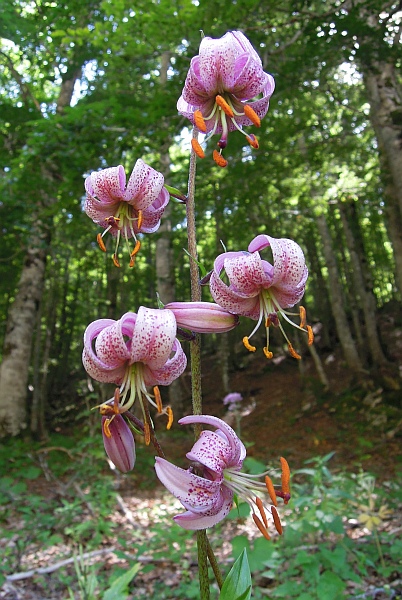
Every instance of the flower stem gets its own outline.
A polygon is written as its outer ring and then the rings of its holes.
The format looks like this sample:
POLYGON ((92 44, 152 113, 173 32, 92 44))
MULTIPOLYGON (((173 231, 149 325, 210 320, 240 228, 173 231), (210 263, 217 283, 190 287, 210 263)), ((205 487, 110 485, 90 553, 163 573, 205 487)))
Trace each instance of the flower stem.
POLYGON ((198 561, 199 576, 200 592, 200 600, 210 600, 210 591, 208 571, 207 552, 207 538, 205 530, 198 530, 197 533, 198 561))
MULTIPOLYGON (((192 148, 190 156, 189 176, 188 185, 188 196, 186 205, 188 248, 190 258, 190 267, 191 301, 196 302, 201 301, 201 290, 199 273, 196 234, 195 207, 195 187, 196 165, 196 155, 192 148)), ((201 361, 201 341, 200 334, 196 334, 195 338, 190 344, 191 373, 192 389, 192 399, 193 415, 202 415, 201 361)), ((198 559, 200 594, 200 600, 209 600, 210 596, 210 589, 208 571, 208 552, 207 548, 208 544, 205 530, 199 530, 197 534, 198 559)), ((194 429, 196 439, 198 439, 202 429, 200 424, 196 424, 194 429)), ((192 135, 193 139, 198 139, 198 132, 194 127, 192 135)))
POLYGON ((223 577, 218 564, 217 560, 215 556, 209 540, 207 536, 206 538, 207 544, 207 550, 208 558, 215 576, 215 578, 219 587, 219 589, 221 589, 223 585, 223 577))

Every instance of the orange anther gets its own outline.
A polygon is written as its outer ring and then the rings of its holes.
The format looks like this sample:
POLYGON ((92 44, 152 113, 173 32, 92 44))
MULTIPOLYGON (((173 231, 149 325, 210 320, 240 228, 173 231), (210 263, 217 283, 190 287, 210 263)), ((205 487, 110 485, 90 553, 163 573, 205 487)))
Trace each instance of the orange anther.
POLYGON ((267 489, 268 492, 273 505, 277 507, 277 498, 275 492, 274 486, 270 477, 269 476, 265 476, 265 482, 267 489))
POLYGON ((233 118, 234 114, 232 109, 226 101, 221 95, 217 95, 215 99, 216 103, 225 113, 228 117, 233 118))
POLYGON ((300 360, 301 358, 301 356, 296 352, 291 343, 288 344, 288 349, 291 356, 296 359, 300 360))
POLYGON ((201 111, 197 109, 194 113, 194 123, 199 130, 203 133, 206 133, 207 127, 201 111))
POLYGON ((305 328, 306 322, 306 311, 304 307, 300 305, 299 310, 300 322, 300 326, 303 330, 305 328))
POLYGON ((160 391, 157 385, 153 389, 155 400, 157 406, 158 414, 161 414, 162 412, 162 407, 163 409, 160 391))
POLYGON ((255 126, 260 127, 261 123, 260 117, 257 114, 251 106, 246 104, 245 106, 244 104, 244 113, 246 116, 255 126))
POLYGON ((194 151, 197 156, 202 159, 205 158, 205 154, 204 151, 201 146, 197 140, 193 138, 191 141, 191 144, 194 151))
POLYGON ((270 537, 268 532, 259 518, 254 512, 252 515, 254 522, 259 530, 265 538, 265 539, 270 540, 270 537))
POLYGON ((263 504, 260 498, 258 497, 256 497, 255 502, 259 510, 264 524, 267 529, 268 526, 268 522, 263 504))
POLYGON ((120 389, 118 388, 116 388, 114 393, 113 402, 113 410, 115 414, 119 414, 119 409, 120 393, 120 389))
POLYGON ((106 247, 103 241, 102 236, 99 232, 96 239, 100 249, 104 252, 106 252, 106 247))
MULTIPOLYGON (((282 492, 285 494, 290 494, 290 469, 288 463, 285 458, 281 457, 280 458, 282 472, 281 479, 281 484, 282 492)), ((289 502, 285 501, 285 505, 289 502)))
POLYGON ((137 240, 134 248, 130 255, 132 257, 136 255, 140 249, 141 245, 141 244, 140 240, 137 240))
POLYGON ((273 357, 273 353, 271 351, 270 352, 266 346, 265 348, 264 346, 263 351, 267 359, 272 359, 273 357))
POLYGON ((252 135, 247 135, 246 138, 248 142, 253 148, 257 149, 259 148, 259 144, 258 140, 256 136, 251 134, 252 135))
POLYGON ((143 212, 142 210, 138 210, 137 227, 139 231, 141 230, 143 219, 143 212))
POLYGON ((256 347, 251 345, 248 340, 250 339, 246 336, 242 339, 243 343, 246 348, 247 349, 252 352, 254 352, 256 351, 256 347))
POLYGON ((278 512, 274 506, 272 506, 271 509, 271 511, 274 522, 275 527, 277 531, 280 535, 282 535, 283 531, 281 523, 278 512))
POLYGON ((149 423, 145 422, 144 425, 144 434, 145 444, 149 446, 151 438, 150 433, 150 428, 149 423))
POLYGON ((103 430, 106 437, 111 438, 112 436, 109 427, 110 424, 112 419, 105 419, 104 423, 103 424, 103 430))
POLYGON ((174 419, 173 411, 171 407, 169 406, 166 407, 166 412, 168 416, 168 421, 166 427, 167 430, 171 430, 170 429, 173 423, 174 419))
POLYGON ((117 255, 115 252, 112 257, 113 263, 116 267, 120 267, 120 264, 118 260, 117 255))
POLYGON ((130 258, 129 267, 132 268, 135 266, 135 262, 136 258, 135 256, 131 256, 130 258))
POLYGON ((267 317, 265 321, 265 327, 268 328, 271 326, 272 322, 270 317, 267 317))
POLYGON ((219 166, 223 168, 227 166, 228 163, 220 153, 216 150, 214 150, 213 153, 213 159, 216 163, 219 166))
POLYGON ((308 344, 309 346, 313 344, 314 340, 314 334, 311 326, 309 325, 307 326, 308 338, 308 344))

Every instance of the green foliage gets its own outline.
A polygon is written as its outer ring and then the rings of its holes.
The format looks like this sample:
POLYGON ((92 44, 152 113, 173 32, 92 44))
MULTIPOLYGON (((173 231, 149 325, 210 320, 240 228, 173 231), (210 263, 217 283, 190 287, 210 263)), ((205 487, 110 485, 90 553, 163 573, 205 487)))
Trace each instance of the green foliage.
MULTIPOLYGON (((381 508, 385 496, 390 506, 397 506, 401 490, 400 485, 386 484, 388 489, 372 487, 372 477, 363 472, 356 474, 332 473, 328 467, 328 463, 334 453, 307 461, 308 466, 297 471, 293 474, 292 498, 285 516, 286 525, 283 537, 270 542, 258 537, 252 545, 245 536, 237 536, 232 541, 233 554, 235 558, 247 548, 251 572, 260 579, 265 577, 266 585, 260 584, 255 591, 255 598, 263 597, 314 600, 322 598, 342 599, 349 582, 354 582, 354 588, 364 590, 365 579, 370 573, 377 572, 380 577, 388 577, 400 568, 399 546, 395 549, 395 539, 385 530, 371 534, 366 530, 357 540, 350 536, 347 530, 347 519, 363 514, 366 506, 370 506, 373 514, 382 515, 381 508)), ((377 522, 382 526, 382 519, 377 522)))
POLYGON ((247 551, 244 549, 235 562, 228 574, 224 582, 220 593, 219 600, 249 600, 251 597, 251 589, 252 587, 250 569, 247 558, 247 551))

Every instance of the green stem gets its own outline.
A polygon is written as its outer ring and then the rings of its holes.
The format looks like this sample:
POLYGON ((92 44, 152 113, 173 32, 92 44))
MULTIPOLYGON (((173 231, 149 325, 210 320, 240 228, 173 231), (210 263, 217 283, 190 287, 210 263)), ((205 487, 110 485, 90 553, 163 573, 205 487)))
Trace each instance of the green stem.
POLYGON ((380 560, 382 568, 385 569, 385 563, 381 547, 381 544, 379 539, 378 532, 376 528, 373 529, 376 544, 380 560))
MULTIPOLYGON (((195 192, 196 158, 195 152, 192 150, 190 156, 189 176, 188 187, 188 196, 186 206, 188 245, 188 251, 190 255, 194 260, 190 260, 191 301, 196 302, 201 301, 201 290, 199 273, 196 234, 195 207, 195 192)), ((196 334, 194 341, 190 345, 193 415, 202 415, 201 361, 201 342, 200 335, 196 334)), ((199 574, 200 596, 200 600, 209 600, 210 596, 210 589, 208 571, 208 558, 206 530, 199 530, 197 534, 198 562, 199 574)), ((197 440, 202 430, 200 425, 196 423, 195 430, 195 436, 197 440)), ((193 132, 193 139, 197 139, 198 133, 194 127, 193 132)))
POLYGON ((207 550, 208 558, 215 576, 215 578, 220 589, 222 588, 224 580, 218 564, 217 560, 215 556, 211 545, 209 541, 208 537, 206 538, 207 544, 207 550))

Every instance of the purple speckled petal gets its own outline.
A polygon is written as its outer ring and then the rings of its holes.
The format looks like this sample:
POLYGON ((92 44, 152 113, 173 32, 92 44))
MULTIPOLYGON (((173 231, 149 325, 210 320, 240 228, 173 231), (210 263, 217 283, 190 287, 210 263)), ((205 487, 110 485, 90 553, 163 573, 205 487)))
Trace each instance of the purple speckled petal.
POLYGON ((221 477, 225 468, 231 466, 232 460, 232 450, 226 436, 221 436, 211 431, 203 431, 200 436, 186 456, 191 461, 198 462, 221 477))
POLYGON ((158 369, 145 365, 143 371, 144 382, 146 386, 163 385, 169 385, 183 373, 187 364, 187 359, 179 341, 176 339, 173 344, 172 348, 173 356, 170 357, 163 366, 158 369))
POLYGON ((161 368, 167 361, 171 353, 176 334, 176 321, 172 312, 168 310, 153 309, 147 308, 141 306, 138 311, 136 323, 133 334, 131 349, 131 363, 142 362, 148 365, 152 370, 161 368))
MULTIPOLYGON (((161 218, 168 203, 170 199, 169 194, 165 188, 163 188, 157 197, 150 206, 143 210, 143 214, 142 225, 139 233, 153 233, 158 230, 159 226, 160 226, 161 218)), ((136 225, 137 221, 133 221, 134 225, 136 225)), ((134 229, 137 233, 135 226, 134 229)))
POLYGON ((115 167, 107 168, 97 172, 93 172, 85 181, 85 189, 89 194, 97 197, 101 202, 112 203, 124 199, 124 191, 126 178, 124 168, 122 165, 115 167))
POLYGON ((84 368, 92 378, 100 382, 121 384, 126 370, 126 363, 123 361, 114 361, 108 364, 102 361, 96 354, 92 345, 93 340, 106 328, 113 326, 116 322, 110 319, 100 319, 90 324, 87 328, 84 335, 84 346, 82 358, 84 368))
POLYGON ((249 317, 256 320, 259 318, 260 310, 260 304, 258 295, 251 297, 245 297, 229 288, 214 271, 211 276, 209 284, 210 292, 215 302, 231 313, 249 317))
POLYGON ((132 205, 138 210, 143 210, 150 206, 157 198, 162 190, 164 182, 164 178, 162 174, 148 165, 139 158, 135 165, 127 185, 127 187, 124 198, 128 203, 132 205))
MULTIPOLYGON (((120 204, 120 201, 116 201, 105 203, 98 200, 92 195, 88 194, 85 201, 84 206, 84 210, 89 217, 97 224, 104 228, 108 227, 110 225, 106 222, 106 218, 113 216, 116 212, 120 204)), ((116 231, 117 233, 117 226, 116 231)))
POLYGON ((96 340, 95 347, 97 357, 106 364, 118 364, 122 362, 129 364, 130 358, 130 353, 129 342, 126 342, 124 335, 131 340, 137 316, 135 313, 126 313, 122 318, 100 332, 96 340), (126 324, 122 330, 122 323, 126 324))
POLYGON ((269 287, 273 278, 264 270, 261 258, 257 252, 250 254, 245 253, 241 256, 228 258, 224 258, 224 268, 229 279, 230 283, 230 287, 233 291, 252 297, 258 294, 262 287, 269 287))
POLYGON ((230 447, 230 464, 227 466, 231 466, 240 468, 246 455, 245 447, 233 429, 225 422, 217 417, 209 415, 191 415, 184 417, 177 422, 180 424, 186 424, 197 423, 209 425, 214 427, 226 437, 230 447))
POLYGON ((221 508, 221 496, 220 492, 221 480, 212 481, 201 477, 188 470, 182 469, 162 458, 156 456, 155 468, 157 476, 163 485, 182 503, 185 508, 189 509, 193 512, 202 514, 206 511, 218 512, 221 508))
POLYGON ((232 508, 233 502, 233 492, 224 485, 221 490, 221 507, 219 511, 213 514, 206 512, 201 514, 190 511, 187 511, 174 517, 174 521, 183 528, 189 530, 194 530, 205 529, 213 526, 225 518, 232 508))

